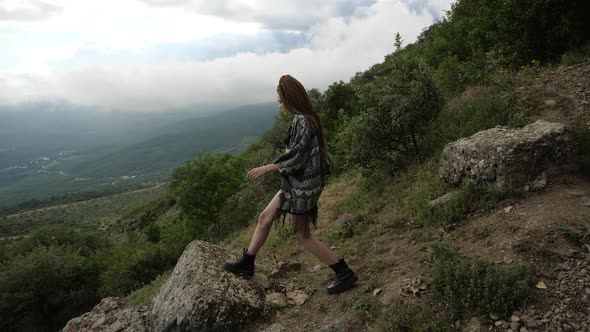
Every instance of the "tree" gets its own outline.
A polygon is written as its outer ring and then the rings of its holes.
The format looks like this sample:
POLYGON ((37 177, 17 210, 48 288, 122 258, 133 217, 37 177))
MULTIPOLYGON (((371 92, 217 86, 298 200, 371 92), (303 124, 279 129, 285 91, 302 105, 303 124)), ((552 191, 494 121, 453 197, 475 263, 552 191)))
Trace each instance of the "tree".
POLYGON ((395 50, 396 52, 400 50, 402 46, 403 42, 403 40, 399 32, 396 32, 395 37, 395 43, 394 41, 395 50))
POLYGON ((345 129, 343 142, 348 148, 350 161, 368 170, 379 168, 394 170, 398 168, 405 158, 418 153, 418 141, 426 132, 430 123, 434 120, 444 105, 444 101, 432 78, 432 69, 418 60, 402 56, 392 57, 388 65, 391 72, 387 75, 375 77, 372 81, 359 87, 358 95, 362 111, 360 115, 352 120, 345 129))
POLYGON ((201 153, 194 159, 175 169, 172 175, 171 189, 177 198, 177 203, 183 214, 190 222, 193 237, 205 239, 216 233, 220 222, 220 214, 228 198, 237 191, 244 177, 239 164, 239 159, 228 154, 221 154, 201 153))

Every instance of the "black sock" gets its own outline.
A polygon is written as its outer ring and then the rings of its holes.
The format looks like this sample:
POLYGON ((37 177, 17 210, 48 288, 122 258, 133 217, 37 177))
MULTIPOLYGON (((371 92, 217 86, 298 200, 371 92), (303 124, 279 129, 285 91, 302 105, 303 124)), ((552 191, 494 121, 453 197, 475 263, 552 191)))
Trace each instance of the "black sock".
POLYGON ((346 272, 349 268, 344 260, 345 259, 338 259, 340 260, 336 263, 328 266, 337 274, 341 274, 346 272))

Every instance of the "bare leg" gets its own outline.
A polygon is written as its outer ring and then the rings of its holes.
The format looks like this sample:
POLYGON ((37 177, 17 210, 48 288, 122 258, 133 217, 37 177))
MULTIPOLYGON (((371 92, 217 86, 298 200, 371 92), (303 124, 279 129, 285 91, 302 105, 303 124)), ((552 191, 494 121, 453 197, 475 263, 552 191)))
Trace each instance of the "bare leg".
POLYGON ((256 255, 258 251, 264 244, 268 236, 272 226, 273 222, 273 218, 276 210, 279 206, 280 202, 279 191, 273 198, 259 216, 257 226, 252 237, 250 244, 247 251, 249 255, 256 255))
POLYGON ((307 232, 301 231, 296 233, 296 237, 300 244, 307 250, 317 257, 324 263, 328 265, 332 265, 338 263, 338 259, 333 251, 323 243, 312 236, 310 231, 307 232))

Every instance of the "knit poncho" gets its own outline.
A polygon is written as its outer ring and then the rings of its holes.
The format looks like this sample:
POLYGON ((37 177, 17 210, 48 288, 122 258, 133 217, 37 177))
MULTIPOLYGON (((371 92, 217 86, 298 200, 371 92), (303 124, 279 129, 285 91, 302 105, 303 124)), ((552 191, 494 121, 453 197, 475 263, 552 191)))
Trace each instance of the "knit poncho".
POLYGON ((279 195, 280 199, 280 204, 275 214, 275 219, 284 222, 287 213, 292 214, 291 219, 294 232, 302 231, 308 232, 311 225, 316 226, 318 212, 317 203, 327 178, 332 174, 332 165, 327 153, 322 157, 320 153, 320 145, 312 120, 303 115, 297 114, 293 120, 287 136, 287 148, 285 153, 273 162, 278 165, 279 174, 281 178, 279 195))

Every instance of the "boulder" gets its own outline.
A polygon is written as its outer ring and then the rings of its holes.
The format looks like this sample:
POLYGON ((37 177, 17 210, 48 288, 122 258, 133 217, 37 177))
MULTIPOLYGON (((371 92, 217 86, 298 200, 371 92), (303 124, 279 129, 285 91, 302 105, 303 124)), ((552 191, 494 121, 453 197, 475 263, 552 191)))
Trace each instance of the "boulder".
POLYGON ((564 124, 554 123, 539 120, 520 129, 505 127, 497 127, 479 132, 469 137, 447 144, 442 154, 439 174, 443 180, 455 186, 468 179, 478 182, 494 183, 500 186, 519 186, 535 179, 544 172, 549 175, 575 170, 575 142, 564 124))
POLYGON ((126 307, 122 300, 117 297, 109 297, 101 300, 91 311, 70 320, 63 329, 63 332, 80 332, 85 331, 108 332, 124 331, 131 332, 139 332, 152 331, 149 307, 145 306, 137 308, 135 307, 126 307))
POLYGON ((258 284, 255 279, 247 280, 224 271, 222 263, 232 258, 224 249, 203 241, 193 241, 186 247, 170 277, 153 300, 152 312, 154 319, 154 331, 232 331, 243 330, 246 325, 260 314, 264 307, 264 294, 263 287, 258 284))

